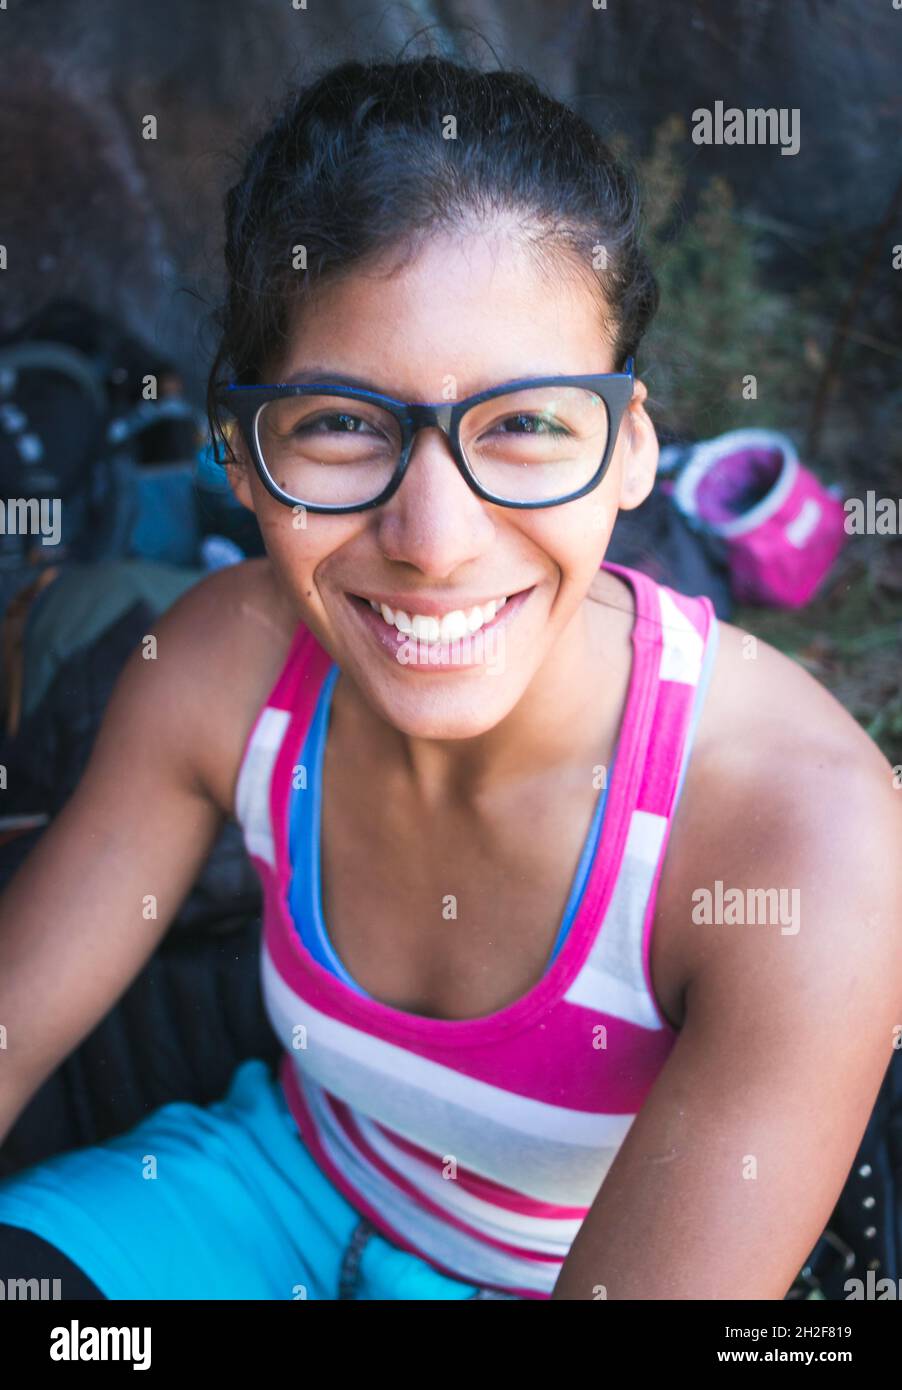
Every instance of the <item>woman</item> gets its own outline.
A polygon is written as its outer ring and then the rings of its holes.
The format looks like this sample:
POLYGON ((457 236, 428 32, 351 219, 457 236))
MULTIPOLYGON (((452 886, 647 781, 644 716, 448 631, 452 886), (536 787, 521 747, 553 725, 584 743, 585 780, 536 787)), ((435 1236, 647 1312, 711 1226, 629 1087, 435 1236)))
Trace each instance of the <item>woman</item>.
POLYGON ((582 121, 518 73, 483 73, 431 58, 390 65, 345 64, 293 96, 255 147, 227 201, 227 289, 209 404, 236 497, 257 515, 268 554, 205 579, 168 612, 120 678, 82 784, 5 893, 0 920, 0 1012, 9 1036, 0 1074, 2 1133, 48 1074, 106 1012, 154 951, 227 817, 236 814, 265 889, 262 991, 285 1054, 277 1079, 257 1060, 238 1069, 227 1099, 210 1107, 170 1104, 113 1142, 45 1162, 0 1184, 2 1273, 54 1255, 70 1296, 312 1298, 783 1298, 831 1214, 880 1087, 900 1014, 900 803, 887 762, 847 713, 795 663, 714 618, 710 601, 681 595, 603 559, 619 510, 638 507, 653 487, 659 450, 633 360, 657 303, 657 284, 639 246, 635 182, 582 121))

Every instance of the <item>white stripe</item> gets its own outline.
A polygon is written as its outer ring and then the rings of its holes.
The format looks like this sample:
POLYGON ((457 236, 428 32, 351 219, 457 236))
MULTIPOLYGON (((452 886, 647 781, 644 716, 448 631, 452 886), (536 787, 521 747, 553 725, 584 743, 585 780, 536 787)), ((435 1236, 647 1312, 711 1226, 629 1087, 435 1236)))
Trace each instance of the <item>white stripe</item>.
POLYGON ((443 1155, 453 1134, 458 1162, 466 1169, 544 1202, 575 1207, 589 1207, 635 1115, 586 1113, 548 1104, 479 1080, 325 1015, 303 1000, 285 983, 264 947, 261 960, 263 996, 270 1021, 301 1079, 308 1077, 354 1110, 370 1117, 429 1152, 443 1155), (295 1027, 305 1027, 304 1046, 295 1047, 295 1027))
POLYGON ((649 897, 667 825, 667 819, 652 813, 636 810, 632 814, 621 866, 605 920, 583 967, 565 995, 567 1002, 609 1014, 646 1028, 660 1030, 662 1026, 649 995, 642 966, 642 934, 649 897))
POLYGON ((784 528, 786 537, 790 544, 799 549, 804 547, 817 527, 822 515, 822 507, 814 497, 808 497, 796 517, 784 528))
POLYGON ((290 717, 290 712, 267 706, 261 714, 240 770, 236 788, 236 816, 242 828, 247 852, 261 858, 271 867, 275 867, 275 851, 270 809, 270 792, 274 764, 283 741, 290 717))
MULTIPOLYGON (((365 1201, 379 1212, 396 1233, 432 1259, 453 1270, 459 1279, 477 1284, 495 1284, 551 1293, 560 1271, 560 1263, 522 1259, 483 1243, 412 1202, 378 1171, 372 1168, 350 1144, 343 1130, 336 1125, 316 1087, 304 1085, 304 1096, 312 1112, 322 1146, 333 1164, 365 1201)), ((560 1254, 561 1264, 567 1252, 563 1249, 560 1254)))
POLYGON ((431 1166, 393 1144, 379 1127, 361 1115, 355 1115, 355 1121, 364 1139, 389 1167, 436 1204, 488 1237, 525 1246, 538 1252, 556 1254, 568 1248, 581 1226, 583 1217, 541 1217, 517 1211, 478 1197, 453 1178, 443 1176, 442 1169, 445 1159, 457 1157, 446 1153, 431 1166))
POLYGON ((690 757, 716 658, 719 642, 719 623, 715 616, 710 625, 699 680, 693 702, 689 726, 685 736, 681 760, 681 766, 676 791, 670 813, 670 820, 674 818, 688 768, 690 757))
POLYGON ((664 587, 656 586, 660 601, 663 644, 661 654, 659 675, 661 680, 697 685, 700 676, 705 639, 675 603, 664 587))

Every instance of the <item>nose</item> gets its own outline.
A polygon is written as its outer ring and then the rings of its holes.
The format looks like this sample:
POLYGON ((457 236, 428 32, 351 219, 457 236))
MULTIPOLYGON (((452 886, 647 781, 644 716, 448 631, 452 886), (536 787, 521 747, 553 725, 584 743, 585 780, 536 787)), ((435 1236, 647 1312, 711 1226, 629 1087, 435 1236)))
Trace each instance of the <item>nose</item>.
POLYGON ((423 575, 439 580, 447 578, 460 566, 485 554, 495 540, 496 526, 490 513, 495 509, 475 494, 460 473, 445 437, 435 426, 419 430, 414 442, 407 470, 398 490, 386 505, 376 510, 379 547, 388 560, 414 565, 423 575))

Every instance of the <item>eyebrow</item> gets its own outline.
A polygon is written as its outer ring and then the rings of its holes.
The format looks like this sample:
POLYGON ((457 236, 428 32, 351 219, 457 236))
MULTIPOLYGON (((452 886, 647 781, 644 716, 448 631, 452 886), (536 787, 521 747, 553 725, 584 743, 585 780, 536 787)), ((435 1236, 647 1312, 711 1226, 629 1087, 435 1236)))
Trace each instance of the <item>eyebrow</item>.
POLYGON ((373 383, 346 373, 337 372, 322 366, 314 366, 299 370, 284 378, 283 384, 296 384, 317 383, 343 385, 376 392, 380 394, 389 394, 376 387, 373 383))
MULTIPOLYGON (((270 383, 287 385, 316 383, 347 386, 370 391, 394 399, 393 393, 367 380, 342 372, 335 371, 321 365, 315 365, 310 367, 299 369, 288 376, 284 377, 280 383, 270 383)), ((494 386, 503 385, 509 380, 513 382, 530 378, 522 375, 491 382, 477 388, 467 396, 474 395, 485 389, 490 389, 494 386)))
MULTIPOLYGON (((346 386, 372 392, 395 400, 393 393, 367 380, 345 372, 336 371, 321 364, 315 365, 299 369, 277 383, 268 383, 274 385, 310 384, 314 383, 327 385, 346 386)), ((554 376, 553 372, 544 373, 534 372, 527 375, 522 374, 502 380, 490 382, 476 388, 463 399, 494 387, 517 381, 530 380, 536 376, 549 375, 554 376)))

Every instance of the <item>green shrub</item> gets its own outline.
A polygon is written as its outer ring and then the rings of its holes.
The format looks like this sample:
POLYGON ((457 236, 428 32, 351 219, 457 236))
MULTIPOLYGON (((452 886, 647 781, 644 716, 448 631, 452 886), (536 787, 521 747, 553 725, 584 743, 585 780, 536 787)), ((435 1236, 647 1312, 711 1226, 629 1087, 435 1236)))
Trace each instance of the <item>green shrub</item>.
POLYGON ((686 130, 683 119, 673 115, 657 127, 649 156, 638 163, 645 198, 646 242, 661 288, 661 307, 643 348, 641 372, 649 387, 652 409, 659 423, 682 437, 703 438, 743 426, 802 430, 817 380, 816 365, 805 350, 810 321, 797 296, 769 286, 765 243, 761 233, 738 215, 733 193, 726 179, 714 176, 701 188, 690 215, 684 206, 686 130), (744 398, 744 380, 754 376, 757 398, 744 398))

